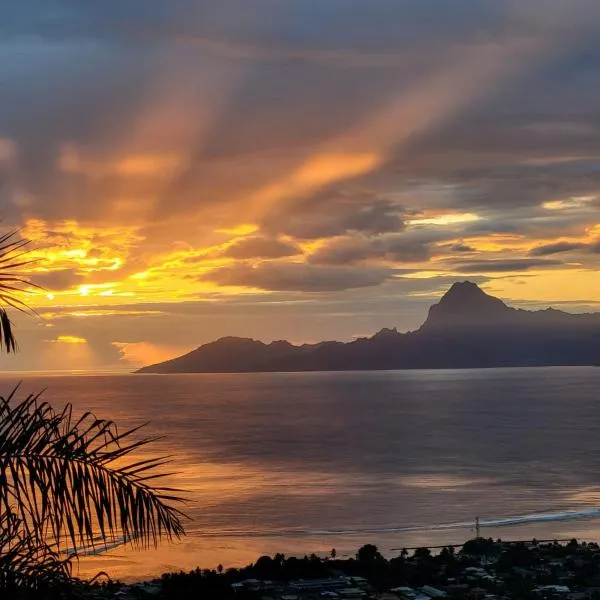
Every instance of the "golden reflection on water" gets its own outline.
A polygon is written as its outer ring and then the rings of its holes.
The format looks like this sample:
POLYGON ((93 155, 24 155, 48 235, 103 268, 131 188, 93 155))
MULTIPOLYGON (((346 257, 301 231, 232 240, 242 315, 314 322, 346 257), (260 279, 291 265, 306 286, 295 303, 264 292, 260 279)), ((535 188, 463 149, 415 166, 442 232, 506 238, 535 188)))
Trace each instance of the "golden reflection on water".
POLYGON ((569 494, 568 498, 571 502, 575 502, 579 504, 587 505, 600 506, 600 489, 596 488, 583 488, 583 489, 576 491, 573 493, 569 494))
POLYGON ((185 495, 194 494, 195 502, 199 502, 201 506, 206 507, 216 503, 222 503, 224 494, 234 497, 242 495, 246 497, 263 496, 266 489, 285 488, 286 495, 303 496, 325 495, 331 492, 331 486, 351 486, 354 478, 349 475, 302 471, 263 469, 239 463, 218 463, 210 462, 194 463, 195 458, 191 456, 187 457, 179 455, 177 459, 176 472, 168 478, 169 484, 183 490, 185 495))
MULTIPOLYGON (((220 563, 226 568, 241 566, 254 562, 263 554, 273 555, 282 552, 287 555, 293 555, 316 553, 329 553, 332 547, 328 540, 309 537, 305 538, 299 543, 292 542, 288 539, 278 537, 255 539, 242 537, 221 539, 214 537, 203 539, 192 534, 179 542, 161 544, 159 548, 142 551, 120 548, 101 555, 81 558, 76 571, 79 577, 90 577, 102 570, 107 571, 113 579, 123 579, 128 580, 147 579, 159 576, 161 573, 193 569, 197 567, 214 569, 220 563)), ((355 551, 354 545, 349 545, 347 553, 355 551)))
MULTIPOLYGON (((311 472, 276 471, 252 468, 244 464, 204 462, 196 465, 193 456, 179 455, 173 465, 176 472, 165 477, 163 484, 181 490, 180 496, 187 502, 179 507, 191 517, 184 521, 187 534, 182 540, 164 541, 155 549, 139 550, 126 546, 121 546, 99 554, 79 557, 76 570, 79 577, 90 577, 102 570, 107 571, 113 579, 135 579, 155 577, 164 572, 204 568, 214 568, 219 564, 229 566, 241 566, 254 561, 263 554, 288 553, 329 553, 332 547, 328 539, 304 535, 299 539, 290 531, 292 540, 276 531, 269 532, 262 523, 257 522, 253 532, 238 531, 208 524, 200 529, 196 524, 199 515, 221 508, 225 497, 255 501, 265 496, 265 492, 285 489, 287 495, 310 498, 330 494, 332 489, 341 486, 351 487, 353 478, 348 475, 311 472)), ((137 452, 138 458, 148 458, 154 455, 137 452)))
POLYGON ((402 483, 405 487, 423 489, 437 489, 450 490, 476 484, 481 485, 490 485, 494 480, 490 478, 472 478, 450 475, 414 475, 401 478, 402 483))

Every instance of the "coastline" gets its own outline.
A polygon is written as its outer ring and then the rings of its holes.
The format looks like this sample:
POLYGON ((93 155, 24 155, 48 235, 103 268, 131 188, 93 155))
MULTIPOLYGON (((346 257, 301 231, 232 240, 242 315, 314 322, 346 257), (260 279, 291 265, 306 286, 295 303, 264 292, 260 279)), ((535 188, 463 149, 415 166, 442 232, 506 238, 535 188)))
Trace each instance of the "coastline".
MULTIPOLYGON (((109 572, 114 578, 129 582, 148 580, 163 572, 190 571, 199 567, 203 569, 213 569, 220 563, 226 568, 240 568, 250 563, 260 556, 281 553, 291 556, 316 555, 324 558, 334 546, 340 558, 351 558, 358 548, 367 543, 375 543, 386 558, 390 558, 402 548, 457 546, 462 545, 475 534, 475 519, 459 529, 433 527, 413 528, 412 532, 347 535, 324 534, 320 535, 290 537, 266 534, 259 537, 235 537, 199 536, 193 532, 178 542, 162 545, 157 549, 140 552, 122 547, 95 556, 83 557, 79 561, 78 576, 88 578, 103 570, 109 572)), ((563 539, 600 540, 600 518, 587 516, 550 521, 544 520, 492 527, 486 525, 490 520, 482 518, 481 534, 486 537, 516 540, 547 539, 563 539)), ((573 514, 573 511, 556 511, 556 515, 573 514)))
POLYGON ((334 548, 325 556, 286 557, 283 553, 259 557, 246 567, 225 569, 220 563, 215 569, 202 569, 165 573, 159 578, 131 584, 106 583, 98 588, 124 600, 153 596, 167 599, 189 597, 192 592, 215 600, 233 598, 262 598, 308 600, 319 597, 337 598, 341 600, 425 600, 437 598, 477 598, 491 600, 502 598, 565 598, 569 600, 593 600, 600 589, 600 574, 596 568, 600 559, 600 547, 597 543, 574 540, 506 540, 478 537, 466 541, 459 546, 404 548, 390 558, 384 557, 375 544, 364 544, 351 558, 340 558, 334 548))

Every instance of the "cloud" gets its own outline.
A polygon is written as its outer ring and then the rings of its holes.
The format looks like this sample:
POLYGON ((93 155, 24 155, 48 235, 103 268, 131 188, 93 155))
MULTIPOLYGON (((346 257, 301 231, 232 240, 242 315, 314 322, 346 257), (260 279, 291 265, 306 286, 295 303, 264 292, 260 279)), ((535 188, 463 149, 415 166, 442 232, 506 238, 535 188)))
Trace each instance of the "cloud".
POLYGON ((224 286, 232 286, 247 287, 273 291, 327 292, 332 291, 377 286, 389 279, 395 274, 392 270, 312 265, 300 263, 262 263, 255 266, 245 263, 239 263, 234 265, 218 268, 203 275, 200 279, 214 282, 224 286))
POLYGON ((532 256, 545 256, 574 251, 583 249, 587 247, 586 243, 578 242, 555 242, 557 243, 546 244, 538 246, 532 249, 529 254, 532 256))
POLYGON ((354 264, 373 259, 394 262, 405 263, 428 262, 432 253, 430 240, 417 239, 413 236, 402 234, 393 234, 370 237, 352 237, 338 238, 318 249, 307 258, 311 264, 347 265, 354 264))
POLYGON ((485 219, 465 226, 463 230, 464 237, 476 235, 512 234, 526 236, 533 240, 537 238, 546 239, 556 237, 577 237, 585 234, 585 230, 592 220, 591 213, 548 211, 539 206, 513 208, 509 214, 500 208, 496 208, 488 212, 485 219))
POLYGON ((50 341, 53 343, 76 344, 86 344, 89 342, 84 338, 80 337, 71 335, 60 335, 55 339, 50 341))
POLYGON ((18 150, 16 145, 14 141, 10 139, 0 137, 0 169, 9 168, 15 164, 13 163, 17 160, 18 154, 18 150))
POLYGON ((476 250, 475 248, 467 244, 461 243, 457 243, 452 245, 448 248, 453 252, 462 253, 466 253, 475 252, 476 250))
POLYGON ((300 248, 294 243, 273 238, 255 237, 243 238, 235 242, 224 251, 223 255, 230 258, 239 259, 262 258, 279 258, 297 255, 301 253, 300 248))
POLYGON ((38 273, 33 273, 29 278, 32 282, 45 290, 54 291, 61 291, 70 289, 79 285, 85 281, 85 276, 72 269, 59 269, 53 271, 38 273))
MULTIPOLYGON (((282 329, 289 338, 322 333, 307 321, 328 321, 327 336, 350 335, 344 315, 364 333, 409 314, 405 322, 416 323, 418 312, 432 299, 442 289, 431 274, 481 273, 481 278, 497 275, 494 290, 513 290, 514 298, 575 298, 575 289, 560 282, 566 270, 587 295, 600 251, 596 240, 600 189, 600 124, 597 103, 600 85, 595 66, 600 62, 600 5, 592 0, 541 0, 479 3, 399 0, 277 2, 262 0, 144 2, 143 8, 112 0, 94 3, 35 0, 15 4, 0 24, 0 68, 3 74, 3 118, 0 124, 0 200, 7 225, 21 226, 36 248, 32 279, 53 293, 35 297, 35 308, 48 313, 54 334, 87 338, 95 362, 119 361, 120 351, 112 342, 152 344, 128 349, 142 352, 203 336, 282 329), (259 298, 281 303, 277 322, 269 325, 269 308, 255 308, 259 298), (575 251, 578 264, 541 260, 575 251), (246 323, 245 315, 261 310, 266 316, 259 326, 246 323), (111 338, 112 325, 126 328, 128 335, 111 338), (413 270, 412 282, 398 280, 407 268, 413 270), (127 311, 133 302, 144 306, 140 314, 127 311), (155 312, 169 303, 168 317, 155 312)), ((81 354, 83 344, 67 348, 81 354)), ((28 360, 43 369, 38 356, 28 360)))
POLYGON ((454 268, 457 272, 464 273, 485 273, 504 272, 527 271, 532 269, 553 267, 563 264, 559 261, 542 259, 533 259, 523 258, 521 259, 495 259, 457 264, 454 268))
POLYGON ((404 227, 403 209, 395 203, 365 191, 343 191, 328 189, 317 195, 274 207, 262 220, 261 227, 264 231, 289 235, 299 239, 313 239, 337 236, 353 232, 360 232, 374 234, 401 231, 404 227))
POLYGON ((350 48, 326 50, 328 49, 293 48, 283 45, 252 43, 244 43, 231 39, 219 38, 189 34, 163 28, 128 30, 142 39, 154 39, 194 45, 221 56, 235 60, 269 62, 305 62, 334 68, 351 69, 384 68, 392 69, 406 66, 408 61, 406 55, 402 55, 395 51, 363 51, 350 48))
MULTIPOLYGON (((368 10, 334 1, 331 10, 320 16, 336 27, 314 31, 307 8, 274 9, 271 3, 260 3, 252 14, 239 2, 235 11, 216 10, 212 1, 194 9, 187 3, 175 0, 169 12, 149 5, 134 15, 127 7, 98 9, 50 1, 30 13, 18 11, 2 25, 12 34, 3 42, 7 66, 6 135, 19 146, 19 173, 11 183, 16 219, 22 214, 16 199, 30 197, 29 217, 158 221, 180 215, 183 221, 208 217, 215 227, 243 212, 271 221, 283 205, 302 195, 311 199, 333 184, 343 190, 347 181, 396 172, 396 189, 408 186, 423 175, 442 183, 455 182, 465 186, 464 204, 484 202, 489 190, 507 190, 501 200, 497 191, 489 203, 517 202, 524 194, 518 185, 507 187, 506 157, 527 159, 542 150, 551 155, 563 147, 566 136, 575 151, 593 115, 561 115, 572 102, 533 90, 526 79, 516 77, 522 69, 534 69, 555 51, 544 43, 576 28, 571 19, 535 18, 524 8, 482 6, 475 17, 465 3, 445 11, 444 23, 432 22, 424 9, 404 3, 375 2, 368 10), (490 162, 490 173, 467 187, 473 160, 490 162), (554 122, 557 116, 576 124, 551 132, 532 121, 554 122), (529 114, 542 97, 547 110, 542 116, 529 114), (515 109, 531 94, 527 115, 515 109), (402 37, 387 23, 401 23, 402 37), (497 102, 507 106, 508 117, 498 111, 497 102), (65 162, 64 149, 71 149, 71 159, 65 162), (331 65, 342 66, 332 77, 331 65), (87 91, 73 96, 73 88, 87 91)), ((306 240, 316 237, 308 214, 306 223, 292 223, 306 240)), ((582 96, 593 97, 594 81, 583 80, 582 96)), ((543 84, 550 85, 557 67, 544 70, 543 84)), ((563 15, 566 6, 560 1, 546 12, 563 15)), ((578 50, 565 44, 560 51, 576 55, 578 50)), ((287 226, 275 223, 270 232, 280 233, 287 226)), ((347 231, 364 229, 350 222, 347 231)), ((540 173, 540 196, 546 173, 540 173)), ((590 139, 583 140, 590 155, 590 139)))
POLYGON ((179 345, 157 344, 143 341, 141 342, 113 342, 113 345, 118 349, 121 354, 120 362, 130 368, 135 368, 168 360, 174 358, 192 350, 192 346, 179 345))

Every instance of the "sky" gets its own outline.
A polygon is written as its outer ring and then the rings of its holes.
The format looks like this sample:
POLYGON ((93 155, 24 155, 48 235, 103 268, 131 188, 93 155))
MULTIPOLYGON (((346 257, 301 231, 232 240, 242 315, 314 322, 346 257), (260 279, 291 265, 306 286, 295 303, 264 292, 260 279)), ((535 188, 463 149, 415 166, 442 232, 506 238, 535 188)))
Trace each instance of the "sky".
POLYGON ((368 335, 383 327, 418 328, 431 304, 455 281, 470 280, 515 306, 537 310, 551 305, 575 312, 600 310, 600 4, 595 0, 192 0, 23 0, 0 0, 0 203, 1 227, 31 240, 31 263, 25 273, 36 286, 25 296, 37 315, 13 314, 21 353, 1 359, 3 370, 130 369, 177 355, 224 335, 303 343, 368 335))

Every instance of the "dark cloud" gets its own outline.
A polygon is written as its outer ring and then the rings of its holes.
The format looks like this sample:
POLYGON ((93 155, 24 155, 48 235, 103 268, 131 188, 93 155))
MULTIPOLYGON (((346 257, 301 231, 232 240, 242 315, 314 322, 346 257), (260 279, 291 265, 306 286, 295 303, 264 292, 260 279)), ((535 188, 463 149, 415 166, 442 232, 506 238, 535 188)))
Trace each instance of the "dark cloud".
POLYGON ((600 162, 595 162, 593 168, 577 169, 577 165, 571 165, 571 169, 566 169, 559 165, 550 164, 543 169, 527 167, 515 168, 513 173, 507 173, 505 169, 491 169, 484 178, 475 177, 470 179, 468 172, 461 176, 465 201, 472 207, 504 209, 508 207, 535 207, 554 199, 558 199, 594 195, 600 191, 600 162))
POLYGON ((30 278, 31 282, 41 287, 42 289, 50 291, 62 291, 70 289, 85 282, 85 276, 72 269, 64 269, 52 271, 45 273, 35 273, 30 278))
POLYGON ((546 210, 541 206, 537 205, 532 207, 514 208, 508 213, 500 208, 485 213, 485 218, 475 222, 466 224, 463 231, 465 235, 514 234, 526 236, 532 239, 582 235, 585 229, 593 219, 593 211, 588 208, 584 210, 546 210))
POLYGON ((267 290, 284 291, 323 292, 376 286, 391 278, 394 274, 393 270, 311 265, 300 263, 262 263, 255 266, 245 263, 240 263, 216 269, 202 276, 202 279, 214 282, 224 286, 232 286, 249 287, 267 290))
POLYGON ((473 247, 463 243, 457 243, 452 245, 451 245, 449 249, 453 252, 462 253, 468 253, 477 251, 473 247))
POLYGON ((568 242, 558 242, 556 243, 546 244, 533 248, 530 252, 530 256, 546 256, 578 250, 586 248, 586 244, 582 243, 568 242))
POLYGON ((313 264, 346 265, 354 264, 374 259, 403 263, 424 262, 429 260, 432 252, 430 240, 417 239, 413 235, 395 234, 370 237, 350 237, 336 239, 312 253, 307 259, 313 264))
POLYGON ((350 191, 326 190, 320 194, 274 208, 262 221, 262 228, 269 232, 287 234, 300 239, 312 239, 342 235, 352 232, 375 234, 400 231, 404 228, 403 209, 394 202, 380 198, 375 194, 363 191, 350 191))
POLYGON ((511 259, 507 260, 501 259, 496 259, 458 264, 453 267, 456 271, 463 273, 509 272, 518 271, 525 271, 536 268, 543 268, 557 266, 563 263, 559 261, 544 259, 522 258, 524 259, 511 259))
MULTIPOLYGON (((323 144, 379 113, 382 107, 446 65, 456 51, 527 39, 540 40, 542 57, 523 78, 513 78, 465 112, 451 115, 437 126, 412 135, 409 146, 390 156, 381 173, 394 178, 394 190, 410 186, 417 179, 457 186, 455 197, 414 197, 413 202, 488 208, 535 204, 556 195, 598 189, 599 115, 595 101, 600 84, 596 67, 600 46, 590 29, 599 10, 590 2, 559 0, 540 12, 523 6, 458 1, 447 9, 430 0, 421 3, 374 0, 366 4, 334 0, 318 10, 319 24, 314 21, 315 2, 277 4, 264 0, 252 4, 177 0, 170 3, 146 2, 143 10, 128 2, 103 2, 99 6, 62 0, 31 1, 26 9, 12 8, 2 23, 3 114, 0 118, 0 134, 15 140, 20 151, 12 214, 95 219, 119 216, 117 197, 140 202, 157 194, 160 200, 153 219, 174 213, 196 213, 203 207, 230 203, 289 173, 323 144), (90 179, 85 173, 60 173, 56 168, 58 150, 68 141, 85 148, 93 162, 135 149, 161 153, 176 145, 186 167, 166 183, 149 174, 143 178, 111 173, 90 179), (166 119, 179 110, 187 124, 208 121, 209 125, 179 139, 177 126, 149 133, 148 121, 166 119), (521 161, 566 155, 588 156, 588 165, 518 165, 521 161), (564 37, 560 60, 543 59, 547 39, 549 57, 564 37), (230 175, 233 161, 239 171, 252 160, 252 173, 230 175), (29 195, 27 212, 18 203, 22 191, 29 195), (254 163, 264 153, 269 154, 255 170, 254 163)), ((285 231, 306 239, 355 231, 380 232, 399 230, 402 220, 394 207, 367 197, 361 210, 345 208, 333 195, 317 193, 315 198, 270 212, 263 223, 271 233, 285 231)))
POLYGON ((294 243, 277 239, 254 236, 241 239, 226 249, 224 256, 237 259, 264 258, 279 258, 297 255, 301 253, 300 248, 294 243))

